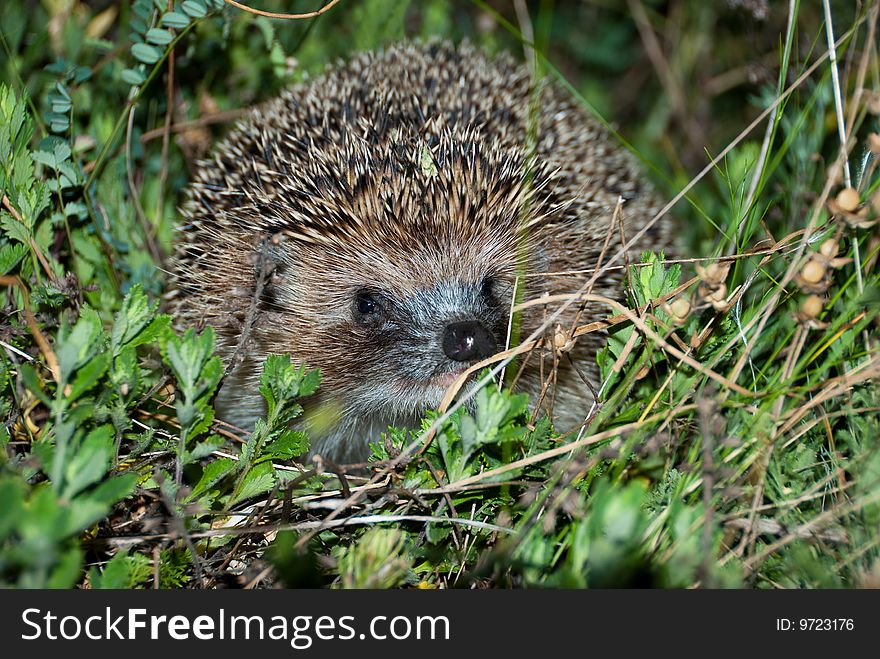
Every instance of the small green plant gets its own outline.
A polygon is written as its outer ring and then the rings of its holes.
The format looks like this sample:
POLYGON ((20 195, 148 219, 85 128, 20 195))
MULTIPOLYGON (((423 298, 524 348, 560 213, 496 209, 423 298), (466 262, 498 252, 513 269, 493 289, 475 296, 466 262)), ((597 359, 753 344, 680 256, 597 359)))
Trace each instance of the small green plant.
MULTIPOLYGON (((236 458, 219 458, 208 465, 195 485, 189 498, 193 500, 213 492, 227 506, 271 491, 284 477, 283 472, 276 472, 272 462, 290 461, 308 451, 308 441, 304 433, 290 428, 291 422, 302 413, 302 407, 296 402, 298 398, 309 396, 316 391, 320 379, 317 371, 306 372, 305 367, 294 367, 289 356, 271 355, 265 361, 260 382, 260 391, 267 404, 266 420, 259 420, 236 458), (225 479, 230 480, 231 492, 218 484, 225 479)), ((212 495, 203 500, 212 501, 212 495)))

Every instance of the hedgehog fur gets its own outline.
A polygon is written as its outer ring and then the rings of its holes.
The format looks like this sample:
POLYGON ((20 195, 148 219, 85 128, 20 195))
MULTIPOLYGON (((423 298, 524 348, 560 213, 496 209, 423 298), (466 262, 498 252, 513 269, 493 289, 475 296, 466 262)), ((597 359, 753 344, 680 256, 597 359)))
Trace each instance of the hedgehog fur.
MULTIPOLYGON (((265 411, 257 388, 262 362, 269 353, 290 353, 295 361, 321 370, 321 389, 306 405, 313 452, 336 462, 360 461, 389 425, 417 427, 424 411, 436 407, 461 370, 505 346, 513 289, 525 299, 575 292, 594 271, 619 197, 624 199, 625 234, 632 237, 658 211, 658 201, 629 154, 617 145, 602 126, 553 86, 544 87, 536 107, 529 72, 506 55, 490 60, 471 44, 403 44, 331 66, 321 77, 289 89, 242 120, 198 168, 183 205, 184 218, 172 267, 173 310, 180 325, 213 325, 228 372, 217 399, 217 416, 246 429, 265 411)), ((536 399, 553 370, 553 386, 541 399, 560 431, 581 424, 594 402, 593 388, 598 388, 595 354, 602 337, 588 333, 560 360, 550 350, 529 358, 518 384, 536 399)), ((573 305, 558 319, 562 327, 599 320, 608 309, 573 305)), ((621 297, 623 269, 603 271, 593 291, 621 297)), ((521 314, 521 337, 538 328, 551 310, 534 305, 521 314)), ((638 248, 660 250, 669 245, 667 224, 649 230, 638 248)))

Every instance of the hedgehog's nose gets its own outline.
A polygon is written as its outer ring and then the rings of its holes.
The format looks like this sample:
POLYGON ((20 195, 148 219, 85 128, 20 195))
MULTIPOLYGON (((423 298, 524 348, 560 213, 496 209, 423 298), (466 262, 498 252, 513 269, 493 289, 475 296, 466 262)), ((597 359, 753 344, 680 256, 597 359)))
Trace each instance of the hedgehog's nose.
POLYGON ((444 331, 442 343, 443 350, 446 356, 455 361, 468 361, 479 360, 492 355, 496 352, 496 343, 492 334, 484 325, 477 321, 462 321, 448 324, 444 331))

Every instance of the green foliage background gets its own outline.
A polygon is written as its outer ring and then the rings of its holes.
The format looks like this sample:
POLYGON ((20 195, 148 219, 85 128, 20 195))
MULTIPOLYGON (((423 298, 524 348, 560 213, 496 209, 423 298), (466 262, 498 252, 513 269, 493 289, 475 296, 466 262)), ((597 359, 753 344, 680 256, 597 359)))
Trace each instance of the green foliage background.
MULTIPOLYGON (((152 1, 5 0, 0 28, 0 275, 4 284, 0 320, 0 585, 23 587, 221 587, 254 584, 349 587, 603 587, 614 586, 835 587, 877 585, 880 508, 876 219, 880 209, 876 168, 880 77, 876 49, 864 49, 877 4, 832 3, 845 104, 852 141, 849 160, 862 214, 833 205, 842 182, 828 176, 840 148, 830 68, 826 60, 761 124, 694 186, 674 211, 694 258, 742 254, 719 273, 701 261, 697 280, 672 296, 694 273, 693 263, 667 264, 650 254, 634 269, 626 299, 633 308, 665 296, 689 301, 686 314, 658 304, 644 322, 667 342, 663 346, 630 321, 614 325, 600 361, 602 403, 579 438, 557 436, 546 419, 531 417, 526 397, 488 386, 479 393, 474 414, 428 415, 423 430, 437 425, 433 441, 416 460, 394 461, 419 434, 393 428, 373 446, 373 479, 295 464, 309 439, 295 428, 300 398, 320 387, 320 374, 293 366, 288 355, 270 357, 260 383, 269 413, 250 434, 239 435, 213 416, 212 400, 223 375, 211 328, 177 334, 162 311, 163 269, 179 219, 176 207, 196 162, 244 110, 354 52, 409 38, 471 39, 490 52, 508 51, 525 60, 522 17, 510 2, 347 0, 315 20, 275 21, 238 11, 218 0, 152 1), (811 259, 824 265, 820 284, 799 280, 811 259), (682 362, 667 346, 678 346, 704 368, 682 362), (711 304, 722 285, 734 305, 711 304), (818 313, 805 313, 811 293, 821 298, 818 313), (354 507, 334 507, 354 495, 354 507)), ((826 50, 822 7, 795 5, 790 27, 782 3, 741 2, 553 2, 526 2, 538 56, 530 64, 622 132, 662 192, 671 197, 826 50)), ((261 9, 311 11, 314 3, 263 1, 261 9)))

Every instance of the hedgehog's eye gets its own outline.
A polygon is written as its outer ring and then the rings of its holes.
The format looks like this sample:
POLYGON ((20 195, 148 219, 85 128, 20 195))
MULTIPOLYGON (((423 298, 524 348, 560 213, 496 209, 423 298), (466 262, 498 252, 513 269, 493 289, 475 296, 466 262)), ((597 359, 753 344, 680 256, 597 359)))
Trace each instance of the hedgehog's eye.
POLYGON ((362 292, 358 294, 356 299, 358 311, 361 314, 366 315, 376 313, 378 306, 374 298, 370 294, 362 292))
POLYGON ((357 317, 364 322, 369 322, 377 318, 381 311, 380 305, 376 298, 368 292, 361 291, 356 294, 354 305, 357 317))

